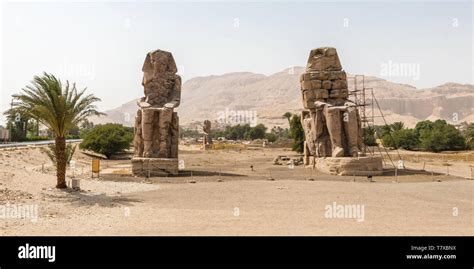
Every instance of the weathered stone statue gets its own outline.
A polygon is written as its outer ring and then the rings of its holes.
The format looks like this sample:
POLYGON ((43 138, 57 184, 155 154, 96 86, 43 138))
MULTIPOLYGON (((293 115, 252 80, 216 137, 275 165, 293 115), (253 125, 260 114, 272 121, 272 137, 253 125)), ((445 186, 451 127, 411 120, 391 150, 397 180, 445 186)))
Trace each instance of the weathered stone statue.
POLYGON ((181 79, 177 72, 177 68, 173 57, 170 52, 160 50, 156 50, 147 54, 142 70, 144 74, 142 82, 145 96, 138 101, 139 108, 135 120, 135 131, 134 144, 135 152, 132 161, 132 169, 134 174, 148 176, 174 174, 178 173, 178 151, 179 121, 177 113, 173 109, 180 105, 181 85, 181 79))
POLYGON ((361 150, 363 146, 362 141, 362 137, 361 120, 356 105, 348 99, 348 90, 346 77, 346 73, 342 69, 336 49, 328 47, 324 47, 311 50, 309 57, 305 73, 301 74, 300 79, 303 103, 305 109, 302 113, 301 119, 303 128, 305 132, 304 159, 305 164, 316 163, 315 158, 334 157, 358 157, 362 155, 361 150))
POLYGON ((204 134, 203 139, 203 148, 206 149, 212 147, 213 141, 212 142, 211 129, 211 121, 207 120, 204 121, 203 130, 204 134))

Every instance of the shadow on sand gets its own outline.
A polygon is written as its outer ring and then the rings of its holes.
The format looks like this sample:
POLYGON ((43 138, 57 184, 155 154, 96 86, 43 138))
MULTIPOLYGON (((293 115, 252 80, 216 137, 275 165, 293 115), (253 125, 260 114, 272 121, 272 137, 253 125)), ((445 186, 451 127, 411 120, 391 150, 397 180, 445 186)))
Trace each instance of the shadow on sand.
POLYGON ((93 206, 97 205, 101 207, 105 207, 130 206, 134 206, 133 203, 142 202, 142 200, 129 198, 125 196, 108 195, 104 193, 97 194, 80 191, 71 191, 69 188, 66 192, 68 193, 64 200, 68 200, 72 205, 79 206, 93 206))
POLYGON ((231 173, 216 171, 212 171, 192 170, 181 170, 178 175, 171 175, 168 177, 198 177, 202 176, 209 177, 215 176, 220 177, 249 177, 246 175, 231 173))
MULTIPOLYGON (((434 175, 432 176, 446 175, 445 173, 441 173, 437 172, 422 170, 418 170, 406 168, 404 169, 397 169, 397 175, 401 176, 408 175, 434 175)), ((383 175, 386 176, 390 176, 395 175, 395 169, 393 168, 389 168, 391 169, 384 168, 383 175)))

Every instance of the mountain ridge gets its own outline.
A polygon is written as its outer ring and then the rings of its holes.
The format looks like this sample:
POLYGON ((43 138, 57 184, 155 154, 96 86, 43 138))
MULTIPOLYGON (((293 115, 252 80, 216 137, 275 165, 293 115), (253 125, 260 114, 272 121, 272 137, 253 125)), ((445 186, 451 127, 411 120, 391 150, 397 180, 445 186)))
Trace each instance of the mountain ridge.
MULTIPOLYGON (((217 122, 223 111, 230 110, 236 111, 240 110, 255 111, 257 115, 257 122, 265 124, 270 128, 274 126, 288 127, 287 120, 281 116, 286 112, 298 113, 303 109, 299 81, 299 75, 304 71, 304 67, 292 67, 270 75, 258 74, 250 72, 235 72, 219 75, 201 76, 187 80, 182 87, 181 103, 178 109, 181 126, 191 126, 198 125, 206 119, 217 122)), ((403 121, 407 127, 412 127, 419 121, 427 119, 444 119, 451 123, 458 123, 464 120, 471 122, 474 118, 474 85, 449 82, 430 88, 419 89, 411 85, 398 83, 374 76, 364 76, 365 88, 372 88, 375 96, 388 122, 403 121)), ((137 98, 114 109, 106 111, 107 116, 100 118, 94 117, 90 119, 95 123, 103 123, 110 122, 119 123, 129 126, 133 126, 133 119, 138 107, 136 103, 137 98)), ((354 87, 354 81, 348 73, 348 84, 350 89, 354 87)), ((366 109, 366 115, 371 116, 373 105, 369 104, 366 109)), ((383 124, 383 119, 374 116, 375 124, 383 124)), ((374 115, 380 115, 375 103, 374 115)))

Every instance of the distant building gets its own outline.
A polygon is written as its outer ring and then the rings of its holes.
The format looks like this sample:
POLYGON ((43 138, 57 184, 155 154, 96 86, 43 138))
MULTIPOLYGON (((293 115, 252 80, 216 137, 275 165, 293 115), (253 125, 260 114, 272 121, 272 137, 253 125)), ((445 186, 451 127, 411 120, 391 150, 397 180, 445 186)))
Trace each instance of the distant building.
POLYGON ((51 134, 48 128, 43 125, 40 125, 38 132, 38 136, 43 137, 50 137, 51 135, 51 134))
POLYGON ((0 126, 0 143, 8 142, 10 139, 10 133, 8 129, 2 126, 0 126))

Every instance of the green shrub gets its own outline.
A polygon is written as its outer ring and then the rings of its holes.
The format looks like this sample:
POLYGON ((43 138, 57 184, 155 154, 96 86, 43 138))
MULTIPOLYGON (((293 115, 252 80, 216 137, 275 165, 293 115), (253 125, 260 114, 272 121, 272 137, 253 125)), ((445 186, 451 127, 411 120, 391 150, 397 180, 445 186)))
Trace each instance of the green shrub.
POLYGON ((426 121, 418 123, 414 130, 418 129, 420 136, 419 138, 421 147, 426 150, 437 152, 445 150, 461 150, 466 148, 465 140, 460 131, 455 128, 455 126, 448 124, 443 120, 437 120, 434 122, 426 122, 426 121))
POLYGON ((254 127, 250 128, 245 134, 245 139, 250 140, 258 139, 262 139, 265 138, 266 132, 267 126, 266 128, 263 124, 259 124, 254 127))
POLYGON ((274 142, 278 139, 277 138, 276 134, 272 133, 267 133, 266 132, 265 137, 268 141, 269 142, 273 143, 274 142))
POLYGON ((371 126, 369 126, 363 129, 363 141, 365 145, 370 146, 377 146, 377 144, 375 136, 375 128, 371 126))
POLYGON ((104 155, 108 158, 117 153, 129 148, 133 137, 133 133, 132 128, 127 128, 119 124, 107 124, 103 125, 98 125, 91 129, 84 137, 82 143, 78 146, 82 149, 85 149, 93 151, 104 155))
POLYGON ((413 129, 407 129, 409 128, 405 129, 401 129, 394 131, 392 135, 393 137, 394 142, 394 146, 397 148, 401 148, 409 150, 413 149, 417 147, 419 143, 418 138, 415 133, 413 129))
POLYGON ((465 140, 466 148, 469 149, 474 149, 474 123, 467 123, 465 122, 461 124, 462 131, 461 132, 461 133, 465 140))
POLYGON ((38 141, 51 140, 51 138, 44 136, 38 136, 32 135, 34 136, 29 136, 25 139, 28 141, 38 141))
POLYGON ((433 122, 428 120, 418 122, 414 129, 404 128, 403 123, 399 122, 386 126, 382 126, 377 129, 379 130, 385 147, 411 149, 418 148, 429 151, 437 152, 447 150, 461 150, 466 149, 466 145, 469 140, 453 125, 449 124, 444 120, 437 120, 433 122))
POLYGON ((290 120, 290 124, 289 137, 293 139, 294 141, 292 146, 292 150, 298 152, 298 153, 302 153, 304 149, 304 145, 305 137, 304 130, 301 123, 301 117, 296 114, 292 116, 290 120))

